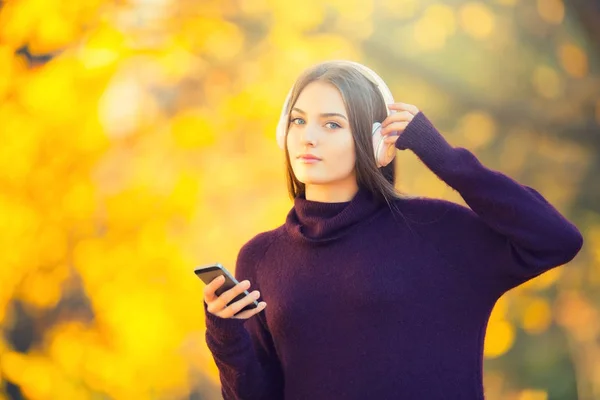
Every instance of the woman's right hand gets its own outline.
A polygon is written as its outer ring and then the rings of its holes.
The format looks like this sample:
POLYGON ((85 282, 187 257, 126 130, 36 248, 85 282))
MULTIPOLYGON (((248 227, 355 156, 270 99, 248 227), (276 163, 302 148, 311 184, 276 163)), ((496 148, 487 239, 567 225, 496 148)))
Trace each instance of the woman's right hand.
POLYGON ((250 282, 247 280, 241 282, 232 288, 224 292, 218 297, 215 292, 225 281, 224 276, 221 275, 210 282, 204 289, 204 301, 206 302, 208 312, 221 318, 247 319, 261 311, 266 307, 266 302, 260 302, 257 308, 247 310, 236 315, 240 310, 260 297, 259 291, 257 290, 228 306, 227 304, 237 296, 242 293, 250 287, 250 282))

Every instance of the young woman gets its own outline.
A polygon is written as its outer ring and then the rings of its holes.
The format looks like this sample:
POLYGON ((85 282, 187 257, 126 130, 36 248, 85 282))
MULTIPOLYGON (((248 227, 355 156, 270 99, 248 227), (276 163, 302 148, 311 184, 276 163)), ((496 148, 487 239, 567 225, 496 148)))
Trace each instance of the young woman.
POLYGON ((215 291, 224 281, 219 277, 205 287, 206 341, 219 369, 224 399, 340 399, 483 399, 482 370, 484 335, 492 308, 502 294, 548 270, 571 261, 584 243, 579 231, 536 191, 482 165, 468 149, 451 146, 416 106, 394 102, 388 88, 372 70, 350 61, 329 61, 310 68, 298 78, 284 106, 278 139, 286 154, 289 191, 295 203, 282 226, 257 235, 240 249, 234 275, 242 283, 217 298, 215 291), (440 199, 404 196, 393 189, 393 150, 412 150, 440 179, 459 192, 470 208, 440 199), (233 298, 253 284, 252 295, 227 306, 233 298), (263 300, 257 309, 237 312, 261 295, 263 300))

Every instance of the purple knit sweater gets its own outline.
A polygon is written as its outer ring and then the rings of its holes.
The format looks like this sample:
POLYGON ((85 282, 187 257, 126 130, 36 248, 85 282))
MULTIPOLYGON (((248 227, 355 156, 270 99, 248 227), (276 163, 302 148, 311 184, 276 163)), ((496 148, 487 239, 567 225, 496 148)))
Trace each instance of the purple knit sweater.
POLYGON ((206 341, 218 366, 224 399, 349 400, 380 399, 483 399, 482 371, 483 347, 486 325, 495 302, 506 291, 550 269, 571 261, 584 244, 580 232, 536 191, 482 165, 469 150, 451 146, 422 113, 418 113, 398 139, 397 149, 411 149, 429 169, 460 194, 470 208, 443 200, 428 198, 403 199, 393 202, 398 211, 376 201, 363 187, 349 203, 323 203, 297 198, 282 227, 258 234, 241 248, 235 270, 237 280, 250 279, 251 290, 258 289, 268 308, 247 320, 223 319, 206 312, 206 341))

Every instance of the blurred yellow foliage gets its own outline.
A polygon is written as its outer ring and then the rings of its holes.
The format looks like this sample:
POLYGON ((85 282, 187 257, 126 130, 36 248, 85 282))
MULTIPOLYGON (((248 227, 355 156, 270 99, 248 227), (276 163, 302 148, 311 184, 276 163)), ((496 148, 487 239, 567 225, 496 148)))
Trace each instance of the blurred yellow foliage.
POLYGON ((383 0, 379 3, 382 8, 384 12, 394 18, 395 20, 400 21, 407 20, 415 16, 419 8, 418 6, 419 2, 416 0, 383 0))
POLYGON ((205 113, 192 110, 186 110, 181 112, 171 120, 171 129, 177 145, 184 148, 195 148, 205 146, 210 146, 214 144, 217 133, 214 128, 210 116, 205 113))
POLYGON ((496 137, 496 123, 490 115, 485 112, 475 110, 469 112, 460 118, 456 131, 463 136, 466 141, 466 146, 471 149, 475 150, 490 143, 496 137))
MULTIPOLYGON (((4 97, 14 80, 17 72, 18 62, 13 56, 13 49, 9 46, 4 45, 0 45, 0 96, 4 97)), ((6 121, 6 118, 1 120, 6 121)))
POLYGON ((424 50, 437 50, 444 46, 447 38, 455 33, 456 29, 456 20, 454 12, 452 8, 443 4, 433 4, 428 7, 423 14, 422 18, 417 21, 414 27, 414 39, 424 50))
POLYGON ((193 24, 201 29, 194 32, 194 38, 200 38, 199 47, 195 50, 206 54, 206 56, 218 62, 226 62, 232 60, 242 49, 244 39, 243 35, 237 25, 218 19, 202 19, 193 24))
POLYGON ((535 89, 541 96, 552 99, 560 97, 563 93, 563 85, 561 79, 556 71, 551 67, 544 65, 540 65, 533 71, 532 82, 535 89))
POLYGON ((489 318, 484 346, 484 357, 491 359, 496 358, 507 352, 513 345, 515 334, 515 328, 507 319, 509 312, 509 298, 506 296, 502 296, 496 303, 489 318))
MULTIPOLYGON (((424 109, 453 143, 462 143, 472 151, 498 151, 502 169, 516 176, 532 167, 532 161, 551 164, 554 175, 532 171, 530 177, 561 207, 568 207, 574 199, 591 156, 585 147, 547 139, 531 125, 505 121, 487 94, 461 105, 461 94, 450 89, 488 80, 490 49, 499 44, 510 50, 520 31, 506 22, 518 0, 470 1, 450 5, 444 2, 336 0, 329 2, 310 0, 301 5, 267 0, 179 2, 19 0, 4 2, 0 12, 0 243, 0 323, 6 335, 0 335, 0 384, 12 382, 30 399, 219 398, 219 372, 204 342, 201 282, 191 274, 194 266, 219 260, 233 271, 238 249, 255 234, 281 224, 291 205, 286 193, 283 154, 275 147, 274 132, 283 99, 300 70, 320 60, 340 58, 362 60, 376 68, 405 101, 424 109), (467 54, 475 41, 482 47, 467 54), (19 54, 24 45, 30 55, 19 54)), ((600 331, 597 308, 577 292, 561 296, 555 305, 540 293, 570 274, 557 268, 499 299, 489 320, 484 356, 490 360, 505 355, 515 343, 517 325, 528 333, 542 335, 549 327, 555 310, 557 323, 583 343, 600 331)), ((530 60, 509 59, 532 84, 531 102, 564 100, 570 78, 587 79, 593 66, 578 38, 563 34, 555 54, 530 60), (558 57, 558 66, 548 63, 552 55, 558 57)), ((461 196, 424 167, 414 154, 405 153, 398 159, 400 190, 462 202, 461 196)), ((560 30, 568 16, 561 0, 538 0, 534 9, 548 25, 560 30)), ((590 255, 600 271, 600 235, 594 227, 589 229, 590 255)), ((510 374, 493 370, 495 398, 502 398, 510 374)), ((519 400, 545 400, 546 391, 519 388, 519 400)), ((489 85, 497 92, 515 76, 506 71, 502 79, 489 85)), ((572 107, 558 107, 565 116, 581 107, 574 101, 572 107)), ((600 124, 600 101, 595 102, 595 117, 600 124)))
POLYGON ((501 321, 507 318, 509 310, 509 301, 510 303, 509 297, 505 295, 500 298, 496 303, 494 307, 490 316, 490 321, 501 321))
POLYGON ((526 389, 521 392, 518 398, 518 400, 546 400, 548 399, 548 395, 546 391, 540 390, 530 389, 526 389))
POLYGON ((535 299, 532 299, 527 306, 523 314, 523 318, 522 325, 525 330, 526 331, 531 334, 538 334, 544 332, 548 327, 552 319, 552 311, 546 299, 542 298, 535 299))
POLYGON ((565 8, 562 0, 537 0, 537 8, 540 15, 547 22, 555 24, 559 24, 563 21, 565 12, 565 8))
POLYGON ((562 44, 558 50, 558 55, 562 66, 567 73, 573 77, 580 78, 584 77, 588 72, 588 63, 587 56, 580 47, 570 44, 562 44))
POLYGON ((460 7, 459 13, 461 26, 466 33, 477 39, 484 39, 490 36, 494 30, 495 26, 495 20, 494 15, 487 5, 481 2, 468 2, 460 7))
POLYGON ((576 340, 585 341, 594 340, 600 332, 600 326, 599 313, 585 297, 574 291, 569 291, 562 294, 558 299, 556 314, 556 319, 559 324, 569 329, 576 340))
POLYGON ((240 12, 244 15, 251 17, 261 17, 269 13, 270 9, 269 0, 242 0, 239 2, 240 12))
POLYGON ((514 6, 517 4, 519 0, 495 0, 496 3, 507 6, 514 6))
POLYGON ((484 349, 484 356, 487 358, 496 358, 507 352, 512 346, 515 339, 515 328, 510 322, 502 320, 490 320, 485 338, 484 349))

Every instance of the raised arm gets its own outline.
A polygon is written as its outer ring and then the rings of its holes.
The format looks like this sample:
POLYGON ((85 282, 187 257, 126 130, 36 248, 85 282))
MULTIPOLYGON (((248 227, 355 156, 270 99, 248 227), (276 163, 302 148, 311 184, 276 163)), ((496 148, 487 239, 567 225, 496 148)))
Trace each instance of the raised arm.
POLYGON ((429 169, 460 194, 470 208, 441 200, 431 200, 422 204, 439 217, 440 229, 429 231, 440 251, 454 260, 469 266, 475 275, 497 283, 499 289, 507 290, 549 269, 566 263, 573 259, 582 247, 583 239, 578 229, 555 209, 542 195, 532 188, 520 184, 502 173, 486 168, 469 150, 459 147, 452 147, 423 114, 419 111, 396 141, 396 148, 412 150, 429 169))

